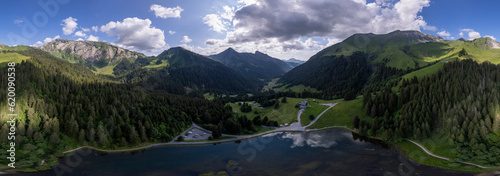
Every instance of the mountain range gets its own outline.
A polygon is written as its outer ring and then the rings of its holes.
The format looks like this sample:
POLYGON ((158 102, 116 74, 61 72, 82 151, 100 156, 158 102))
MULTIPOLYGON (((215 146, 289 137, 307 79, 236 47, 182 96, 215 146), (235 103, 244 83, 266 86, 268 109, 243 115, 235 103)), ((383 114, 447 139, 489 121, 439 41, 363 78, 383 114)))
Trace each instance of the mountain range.
POLYGON ((290 58, 289 60, 282 60, 294 68, 306 62, 306 61, 299 60, 294 58, 290 58))
POLYGON ((271 57, 268 55, 257 51, 254 53, 237 53, 233 48, 229 48, 224 51, 218 54, 209 56, 208 57, 214 60, 223 64, 228 67, 233 69, 249 77, 264 80, 269 80, 276 77, 281 76, 293 68, 294 67, 281 60, 271 57))

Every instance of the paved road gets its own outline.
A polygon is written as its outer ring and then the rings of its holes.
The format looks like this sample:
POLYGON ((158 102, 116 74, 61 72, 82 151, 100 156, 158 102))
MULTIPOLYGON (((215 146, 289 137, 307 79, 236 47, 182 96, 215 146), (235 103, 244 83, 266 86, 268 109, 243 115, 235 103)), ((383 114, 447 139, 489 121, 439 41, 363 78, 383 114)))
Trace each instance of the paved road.
MULTIPOLYGON (((403 139, 410 142, 416 145, 422 149, 423 151, 429 155, 434 157, 437 158, 445 160, 449 160, 447 161, 451 160, 448 158, 436 155, 427 150, 427 149, 418 143, 409 139, 403 139)), ((456 161, 456 162, 477 167, 480 168, 486 169, 489 168, 494 168, 492 167, 488 167, 472 163, 460 161, 456 161)))
MULTIPOLYGON (((303 127, 305 128, 303 129, 307 128, 312 125, 326 112, 331 108, 338 104, 339 103, 332 103, 328 104, 321 104, 324 105, 329 106, 328 108, 321 113, 309 124, 303 127)), ((300 115, 299 118, 300 120, 300 115)))

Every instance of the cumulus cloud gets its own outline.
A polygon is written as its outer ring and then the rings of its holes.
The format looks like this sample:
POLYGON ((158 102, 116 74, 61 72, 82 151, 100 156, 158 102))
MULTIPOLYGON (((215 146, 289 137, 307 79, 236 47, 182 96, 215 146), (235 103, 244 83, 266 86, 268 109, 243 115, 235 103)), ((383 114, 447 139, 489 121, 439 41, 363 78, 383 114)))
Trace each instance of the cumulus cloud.
POLYGON ((77 28, 78 23, 76 23, 77 19, 75 18, 69 17, 63 20, 62 21, 61 25, 63 26, 63 34, 66 35, 71 35, 77 28))
POLYGON ((437 32, 438 35, 442 37, 449 37, 452 35, 450 33, 444 30, 444 31, 437 32))
POLYGON ((150 11, 154 11, 156 17, 163 18, 180 18, 181 16, 181 12, 185 10, 178 6, 173 8, 167 8, 157 4, 154 4, 150 6, 150 11))
MULTIPOLYGON (((229 42, 236 43, 259 40, 267 38, 277 38, 281 41, 291 40, 299 37, 330 36, 337 38, 345 38, 355 33, 371 32, 376 33, 385 33, 397 30, 411 30, 430 29, 434 31, 435 27, 427 25, 423 17, 419 15, 423 8, 430 5, 430 0, 402 0, 392 5, 387 5, 387 1, 379 1, 372 3, 366 3, 365 1, 341 0, 332 1, 330 0, 299 0, 295 1, 277 0, 257 0, 255 4, 250 5, 240 8, 235 12, 233 25, 235 30, 228 35, 229 42)), ((209 26, 222 26, 215 16, 205 16, 213 21, 209 26)))
POLYGON ((118 36, 118 40, 114 41, 113 43, 127 48, 133 50, 138 50, 148 52, 157 49, 165 47, 166 43, 165 40, 164 31, 161 30, 150 25, 153 23, 148 19, 140 19, 135 17, 133 18, 127 18, 122 21, 110 22, 108 24, 101 26, 100 30, 106 33, 110 36, 118 36))
POLYGON ((192 41, 192 39, 191 39, 187 36, 183 36, 183 39, 179 42, 184 43, 188 43, 192 41))
POLYGON ((76 31, 74 35, 78 37, 84 37, 87 35, 82 31, 77 31, 77 33, 76 31))
POLYGON ((470 40, 475 40, 473 39, 479 38, 481 37, 480 33, 475 31, 474 29, 470 29, 466 28, 467 29, 461 29, 460 32, 461 30, 460 34, 461 38, 463 36, 463 32, 467 32, 468 34, 468 36, 470 40))
POLYGON ((99 37, 91 35, 89 35, 89 37, 85 40, 90 41, 99 41, 99 37))
POLYGON ((91 30, 95 32, 98 32, 99 31, 99 27, 97 26, 92 26, 91 30))
POLYGON ((172 35, 176 33, 176 31, 169 30, 168 32, 171 36, 172 35))
POLYGON ((38 41, 34 44, 30 46, 36 47, 40 47, 47 43, 51 42, 52 41, 60 38, 60 36, 58 35, 52 38, 48 38, 48 37, 43 40, 43 42, 39 41, 38 41))
POLYGON ((204 23, 208 25, 212 30, 216 32, 221 33, 228 30, 227 27, 227 23, 223 22, 220 16, 215 14, 207 14, 203 19, 204 23))
POLYGON ((247 52, 257 50, 273 54, 279 55, 283 58, 292 57, 305 59, 325 47, 335 44, 356 33, 375 33, 379 34, 391 32, 395 30, 424 30, 437 31, 436 27, 428 25, 420 14, 422 10, 430 5, 430 0, 377 0, 369 3, 365 0, 296 0, 292 1, 286 0, 240 0, 238 5, 234 7, 223 6, 219 12, 208 14, 203 18, 204 23, 212 30, 226 35, 224 39, 209 39, 204 42, 207 48, 204 52, 209 53, 222 50, 229 46, 247 52))

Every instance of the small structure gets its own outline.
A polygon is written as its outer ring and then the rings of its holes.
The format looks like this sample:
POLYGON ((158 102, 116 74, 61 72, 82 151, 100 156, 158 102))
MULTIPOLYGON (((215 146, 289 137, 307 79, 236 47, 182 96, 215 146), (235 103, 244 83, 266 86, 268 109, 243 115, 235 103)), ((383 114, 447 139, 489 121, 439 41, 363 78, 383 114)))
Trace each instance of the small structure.
POLYGON ((300 108, 304 108, 307 107, 308 103, 308 101, 307 100, 303 100, 299 103, 300 107, 300 108))
POLYGON ((313 98, 313 102, 316 102, 315 98, 314 100, 313 98))
POLYGON ((285 123, 284 127, 285 126, 289 126, 288 123, 285 123))

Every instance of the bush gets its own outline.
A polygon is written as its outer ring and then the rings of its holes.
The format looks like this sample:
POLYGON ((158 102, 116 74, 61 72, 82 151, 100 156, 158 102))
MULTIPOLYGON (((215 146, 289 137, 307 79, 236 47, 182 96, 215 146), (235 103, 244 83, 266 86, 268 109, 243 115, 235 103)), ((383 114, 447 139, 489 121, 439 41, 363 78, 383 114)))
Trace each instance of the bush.
POLYGON ((184 137, 183 136, 179 136, 177 139, 177 141, 180 141, 178 142, 183 141, 184 141, 184 137))
POLYGON ((213 140, 213 138, 214 137, 210 136, 209 135, 208 140, 213 140))
POLYGON ((286 97, 282 97, 284 98, 280 101, 283 103, 286 103, 287 101, 286 97))
POLYGON ((313 114, 309 114, 309 118, 310 120, 314 120, 315 118, 313 114))

